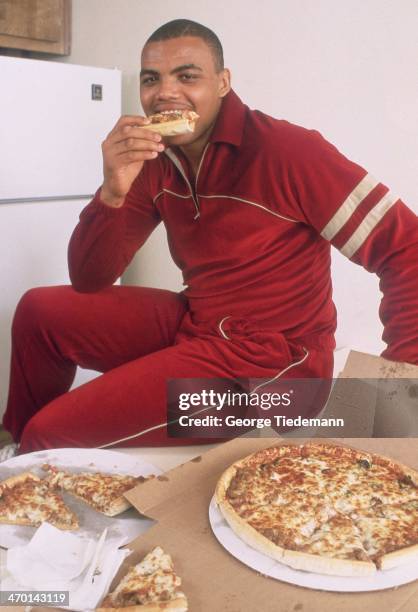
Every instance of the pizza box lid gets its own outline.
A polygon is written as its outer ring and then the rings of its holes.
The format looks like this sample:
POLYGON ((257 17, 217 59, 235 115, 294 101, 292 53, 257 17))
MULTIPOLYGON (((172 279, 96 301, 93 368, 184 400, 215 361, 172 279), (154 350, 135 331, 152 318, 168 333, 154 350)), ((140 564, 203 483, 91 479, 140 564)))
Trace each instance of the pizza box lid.
POLYGON ((376 356, 351 350, 343 369, 335 383, 326 407, 321 416, 344 419, 344 426, 336 432, 335 427, 321 428, 320 435, 324 437, 368 438, 373 437, 389 438, 418 437, 418 367, 410 364, 393 362, 376 356))

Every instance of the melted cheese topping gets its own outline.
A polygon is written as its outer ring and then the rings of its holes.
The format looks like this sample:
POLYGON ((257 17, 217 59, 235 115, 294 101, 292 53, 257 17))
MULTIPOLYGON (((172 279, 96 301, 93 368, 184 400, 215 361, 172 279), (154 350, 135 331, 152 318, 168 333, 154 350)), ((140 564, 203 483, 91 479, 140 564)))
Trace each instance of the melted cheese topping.
POLYGON ((257 453, 238 467, 226 493, 228 500, 236 512, 258 531, 278 545, 319 555, 332 556, 344 559, 376 560, 386 552, 418 543, 418 487, 411 477, 403 475, 400 468, 388 460, 377 458, 375 463, 372 455, 340 447, 310 444, 305 446, 284 446, 257 453))
POLYGON ((339 514, 333 517, 313 533, 309 541, 301 550, 308 553, 343 559, 368 560, 368 555, 364 548, 359 530, 349 518, 339 514))
POLYGON ((47 521, 58 528, 65 529, 74 529, 78 527, 78 522, 76 517, 72 511, 68 508, 60 497, 48 487, 48 483, 37 479, 28 479, 11 487, 5 486, 1 486, 0 505, 0 516, 1 522, 14 522, 27 521, 34 526, 38 526, 43 522, 47 521))
POLYGON ((128 573, 122 580, 117 587, 114 592, 109 595, 109 600, 113 606, 117 606, 126 607, 132 605, 142 605, 150 603, 154 603, 170 601, 185 596, 179 589, 181 585, 181 579, 175 574, 171 557, 162 550, 161 547, 156 547, 139 563, 130 569, 128 573))
POLYGON ((58 470, 52 466, 46 465, 42 468, 50 472, 48 478, 51 485, 57 487, 74 494, 99 511, 105 512, 111 509, 113 503, 121 497, 127 491, 135 487, 138 483, 146 480, 145 477, 136 477, 112 474, 94 473, 85 472, 72 474, 67 472, 58 470))
POLYGON ((192 111, 184 110, 170 110, 168 111, 163 111, 159 113, 152 115, 148 117, 150 119, 152 124, 160 123, 164 123, 172 121, 184 119, 189 120, 195 120, 199 117, 198 114, 192 111))

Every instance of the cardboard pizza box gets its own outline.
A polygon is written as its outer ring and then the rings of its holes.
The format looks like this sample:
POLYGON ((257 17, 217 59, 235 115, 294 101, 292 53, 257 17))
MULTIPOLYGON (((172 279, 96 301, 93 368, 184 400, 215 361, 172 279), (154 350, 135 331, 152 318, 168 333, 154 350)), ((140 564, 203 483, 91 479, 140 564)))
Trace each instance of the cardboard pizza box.
POLYGON ((418 379, 418 366, 402 362, 396 362, 390 361, 381 357, 370 354, 357 351, 350 351, 342 372, 340 376, 346 378, 350 378, 391 379, 418 379))
POLYGON ((321 416, 329 418, 342 418, 345 426, 336 432, 335 427, 321 428, 316 435, 326 437, 418 437, 418 367, 410 364, 393 362, 376 356, 351 350, 344 367, 334 385, 327 405, 321 416))
POLYGON ((376 381, 376 403, 373 430, 373 437, 418 437, 418 367, 410 364, 392 362, 379 357, 352 351, 343 370, 342 377, 347 378, 365 378, 364 372, 368 378, 376 381))
MULTIPOLYGON (((418 581, 392 589, 363 593, 337 593, 299 587, 269 578, 251 569, 230 555, 218 542, 212 532, 208 517, 208 510, 216 483, 223 470, 236 460, 278 441, 264 438, 240 438, 223 444, 200 457, 174 469, 155 480, 144 483, 128 494, 129 499, 140 512, 156 520, 156 524, 144 535, 133 542, 130 546, 134 551, 125 563, 135 563, 156 544, 160 545, 172 555, 176 570, 183 580, 183 588, 189 599, 191 611, 196 612, 253 612, 259 610, 265 612, 322 612, 329 609, 337 609, 341 612, 353 612, 363 608, 369 612, 378 611, 384 606, 386 612, 406 612, 418 609, 418 581)), ((415 439, 343 439, 338 441, 360 449, 382 453, 418 469, 418 445, 415 439)), ((299 443, 304 440, 294 440, 290 443, 299 443)), ((127 570, 121 569, 120 576, 127 570)))

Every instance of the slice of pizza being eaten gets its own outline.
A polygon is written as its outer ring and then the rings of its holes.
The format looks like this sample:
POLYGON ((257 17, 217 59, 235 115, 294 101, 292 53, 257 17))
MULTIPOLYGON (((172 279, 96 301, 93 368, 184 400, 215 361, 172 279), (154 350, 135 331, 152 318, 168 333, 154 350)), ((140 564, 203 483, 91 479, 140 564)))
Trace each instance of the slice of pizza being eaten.
POLYGON ((124 497, 124 493, 141 483, 153 477, 152 475, 147 477, 141 476, 137 477, 115 474, 106 474, 98 472, 89 472, 71 473, 67 471, 61 470, 49 464, 43 464, 42 469, 48 473, 47 479, 51 487, 63 490, 76 497, 94 509, 110 517, 116 516, 131 507, 129 501, 124 497))
POLYGON ((38 527, 45 521, 60 529, 65 530, 73 530, 78 529, 78 520, 76 516, 66 505, 59 495, 49 487, 46 481, 29 472, 26 472, 6 479, 0 483, 0 523, 38 527))
POLYGON ((147 554, 141 562, 131 568, 114 590, 104 600, 96 612, 156 612, 160 611, 181 612, 186 612, 188 608, 187 598, 180 589, 181 580, 174 571, 172 558, 158 546, 147 554))

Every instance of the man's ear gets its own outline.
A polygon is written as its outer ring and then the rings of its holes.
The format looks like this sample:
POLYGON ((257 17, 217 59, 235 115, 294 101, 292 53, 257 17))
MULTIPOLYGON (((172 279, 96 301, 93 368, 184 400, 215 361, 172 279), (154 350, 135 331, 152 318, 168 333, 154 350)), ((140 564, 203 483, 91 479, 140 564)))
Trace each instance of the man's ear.
POLYGON ((219 74, 219 89, 218 93, 221 98, 225 97, 227 94, 231 89, 231 74, 229 70, 229 69, 224 68, 219 74))

